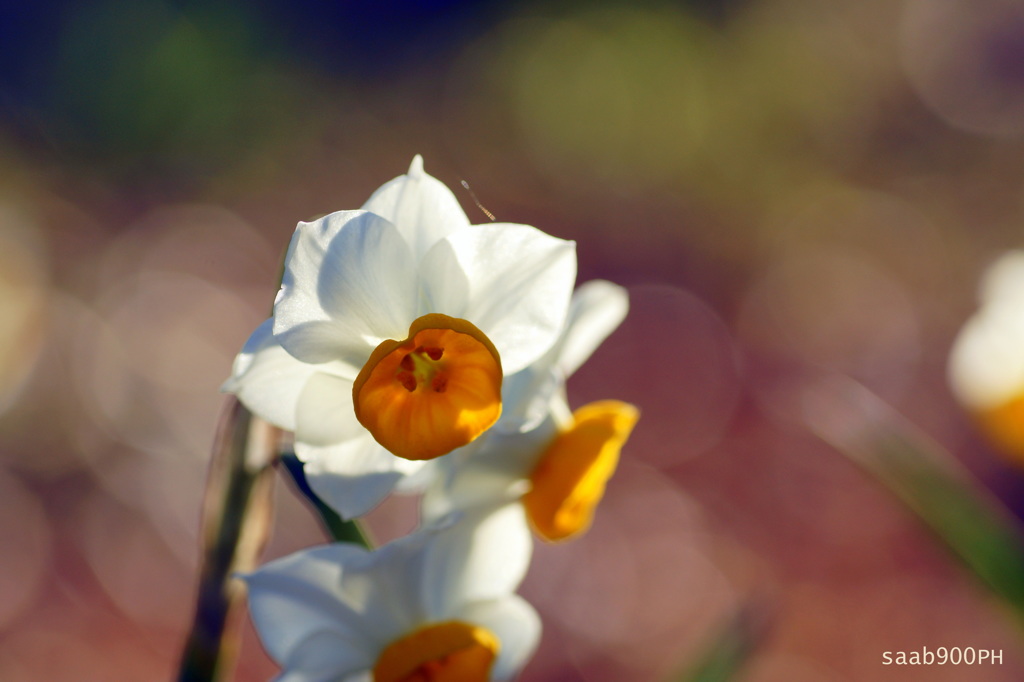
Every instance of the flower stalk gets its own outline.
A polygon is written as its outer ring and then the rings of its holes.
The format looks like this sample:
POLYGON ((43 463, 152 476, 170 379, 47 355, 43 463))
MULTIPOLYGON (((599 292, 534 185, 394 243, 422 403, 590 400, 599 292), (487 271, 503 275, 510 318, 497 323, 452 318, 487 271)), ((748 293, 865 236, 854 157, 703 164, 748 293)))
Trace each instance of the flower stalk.
POLYGON ((211 467, 203 504, 202 541, 202 562, 194 621, 182 656, 179 682, 210 682, 228 678, 238 651, 236 605, 244 593, 244 585, 233 576, 236 572, 252 570, 267 540, 272 514, 273 470, 280 430, 254 416, 233 396, 225 408, 214 444, 211 467))

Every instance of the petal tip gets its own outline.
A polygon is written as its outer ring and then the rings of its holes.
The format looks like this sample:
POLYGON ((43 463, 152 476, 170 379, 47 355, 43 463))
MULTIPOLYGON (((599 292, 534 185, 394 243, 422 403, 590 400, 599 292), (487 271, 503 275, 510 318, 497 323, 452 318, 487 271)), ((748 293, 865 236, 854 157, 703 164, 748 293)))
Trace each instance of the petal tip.
POLYGON ((407 174, 410 178, 421 179, 425 174, 422 155, 416 154, 412 160, 407 174))

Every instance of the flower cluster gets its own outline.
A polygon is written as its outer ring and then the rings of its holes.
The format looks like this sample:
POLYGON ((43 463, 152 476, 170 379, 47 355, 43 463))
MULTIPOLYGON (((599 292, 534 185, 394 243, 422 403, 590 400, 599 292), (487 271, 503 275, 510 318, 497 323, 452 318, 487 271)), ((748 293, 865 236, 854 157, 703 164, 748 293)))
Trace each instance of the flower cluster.
POLYGON ((283 278, 272 316, 255 331, 238 356, 226 386, 256 415, 294 434, 294 450, 315 493, 347 520, 362 516, 393 491, 423 493, 420 529, 373 551, 342 543, 311 549, 270 563, 247 576, 252 616, 267 650, 283 668, 280 680, 470 681, 507 679, 515 675, 535 648, 540 629, 536 612, 515 594, 528 566, 532 549, 531 530, 547 541, 561 541, 586 530, 638 415, 635 406, 604 400, 569 411, 564 382, 621 322, 629 307, 624 289, 604 281, 588 282, 573 293, 576 271, 575 244, 519 224, 472 225, 447 187, 426 173, 418 156, 407 173, 383 185, 359 210, 338 212, 297 227, 287 253, 283 278))

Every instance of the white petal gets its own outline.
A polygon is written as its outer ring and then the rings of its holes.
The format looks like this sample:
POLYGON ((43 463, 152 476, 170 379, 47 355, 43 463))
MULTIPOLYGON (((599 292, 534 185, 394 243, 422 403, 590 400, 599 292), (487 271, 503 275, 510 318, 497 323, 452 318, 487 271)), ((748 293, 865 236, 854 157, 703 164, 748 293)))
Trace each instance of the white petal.
POLYGON ((521 371, 505 376, 502 388, 503 410, 501 419, 494 427, 500 431, 527 431, 536 427, 549 412, 551 400, 564 385, 566 378, 576 371, 596 349, 620 324, 628 311, 628 295, 623 287, 601 280, 594 280, 580 286, 573 295, 565 325, 557 341, 543 356, 521 371))
POLYGON ((414 461, 396 457, 396 468, 405 475, 395 487, 395 492, 405 494, 414 494, 421 493, 435 480, 438 471, 437 464, 438 460, 414 461))
POLYGON ((317 370, 316 366, 300 362, 284 350, 276 341, 272 332, 272 319, 268 319, 258 327, 248 340, 234 362, 231 378, 223 385, 222 390, 235 394, 248 409, 261 418, 283 429, 294 431, 296 407, 300 393, 308 380, 317 370))
POLYGON ((296 440, 315 446, 328 446, 369 434, 357 420, 354 411, 352 395, 353 380, 321 373, 313 373, 298 397, 295 408, 296 414, 296 424, 295 429, 296 440))
POLYGON ((424 561, 420 594, 425 614, 430 620, 443 620, 451 617, 453 611, 469 601, 494 598, 514 592, 525 575, 532 552, 532 539, 521 504, 513 503, 494 508, 476 508, 466 511, 455 524, 436 533, 434 541, 428 546, 424 561))
POLYGON ((397 458, 382 447, 367 433, 361 436, 328 447, 315 447, 299 441, 295 443, 296 456, 304 463, 304 470, 310 486, 319 497, 346 520, 364 515, 380 503, 406 474, 411 464, 397 458))
MULTIPOLYGON (((564 385, 565 377, 555 366, 542 358, 530 366, 513 374, 504 376, 502 387, 502 415, 492 430, 505 433, 514 432, 525 432, 536 428, 549 413, 549 405, 553 396, 564 385)), ((545 357, 553 354, 549 352, 545 357)))
POLYGON ((562 330, 576 273, 575 243, 558 239, 526 225, 490 224, 469 227, 454 232, 431 248, 420 265, 425 305, 432 309, 421 312, 438 312, 469 320, 483 331, 498 348, 505 373, 514 373, 538 358, 552 346, 562 330))
POLYGON ((499 471, 477 466, 469 466, 458 472, 458 476, 450 486, 434 485, 428 487, 421 501, 421 520, 425 523, 435 522, 453 513, 498 503, 512 503, 519 499, 529 488, 529 482, 520 477, 510 477, 499 471))
POLYGON ((1012 250, 1004 253, 986 268, 979 287, 980 293, 979 298, 983 304, 999 301, 1020 301, 1024 290, 1024 251, 1018 250, 1012 250))
POLYGON ((313 223, 300 223, 288 255, 280 293, 274 309, 274 331, 283 347, 299 359, 308 362, 343 361, 359 369, 376 345, 386 338, 403 339, 413 318, 417 294, 415 262, 407 244, 394 226, 379 216, 361 211, 341 211, 313 223))
POLYGON ((367 670, 366 671, 362 671, 349 675, 339 682, 373 682, 372 670, 367 670))
POLYGON ((407 633, 428 619, 422 607, 419 593, 425 564, 437 534, 431 530, 420 530, 386 544, 374 550, 370 556, 371 562, 364 567, 360 575, 350 570, 344 579, 351 581, 361 580, 366 584, 364 610, 367 616, 372 619, 371 625, 378 634, 392 633, 387 640, 383 641, 385 645, 399 635, 407 633))
POLYGON ((275 323, 275 329, 281 328, 276 334, 281 344, 291 354, 309 364, 324 364, 328 363, 343 364, 357 373, 365 362, 375 344, 369 335, 354 335, 345 333, 352 330, 338 320, 317 320, 288 327, 275 323))
POLYGON ((571 376, 590 356, 603 341, 619 326, 627 314, 629 306, 628 295, 623 287, 601 280, 593 280, 580 286, 573 296, 557 359, 557 363, 565 377, 571 376))
POLYGON ((970 409, 987 410, 1005 404, 1024 391, 1024 318, 1023 307, 1001 299, 987 304, 964 325, 950 351, 948 370, 952 390, 959 400, 970 409))
POLYGON ((371 666, 375 656, 375 644, 364 635, 363 618, 345 602, 341 587, 342 565, 348 562, 366 562, 367 551, 353 545, 336 544, 296 553, 269 563, 244 578, 248 586, 249 606, 253 621, 268 652, 278 663, 285 664, 306 639, 327 631, 335 633, 338 641, 349 643, 339 655, 343 655, 345 664, 364 665, 368 655, 371 666))
POLYGON ((283 664, 285 670, 279 678, 279 682, 335 682, 364 671, 375 663, 371 653, 362 645, 351 640, 332 630, 324 630, 310 635, 297 644, 283 664))
POLYGON ((364 321, 369 333, 382 338, 404 338, 412 318, 417 290, 416 262, 406 241, 394 225, 368 212, 349 222, 332 238, 324 256, 318 283, 319 297, 325 309, 333 318, 364 321))
POLYGON ((362 208, 383 217, 396 226, 412 249, 414 257, 417 263, 432 245, 453 231, 469 225, 469 221, 452 192, 441 182, 424 172, 422 158, 418 155, 414 158, 407 174, 391 180, 376 191, 362 208))
POLYGON ((461 613, 455 616, 460 620, 483 626, 497 636, 500 642, 500 650, 491 673, 491 680, 500 681, 511 679, 520 672, 536 649, 541 635, 541 622, 537 613, 531 605, 517 595, 510 595, 500 599, 476 602, 466 605, 461 613))

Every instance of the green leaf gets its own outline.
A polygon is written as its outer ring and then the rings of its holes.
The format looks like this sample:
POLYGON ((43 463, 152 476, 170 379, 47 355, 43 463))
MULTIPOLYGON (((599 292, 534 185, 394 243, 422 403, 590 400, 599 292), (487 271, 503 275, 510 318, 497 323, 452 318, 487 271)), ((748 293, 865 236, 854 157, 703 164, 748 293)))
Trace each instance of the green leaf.
POLYGON ((901 499, 970 570, 1000 598, 1014 607, 1020 616, 1024 617, 1024 534, 1014 516, 950 453, 922 433, 882 400, 857 383, 844 377, 833 377, 815 384, 807 404, 806 421, 816 433, 880 481, 901 499))
POLYGON ((719 630, 694 663, 681 673, 670 678, 676 682, 726 682, 735 678, 763 640, 767 633, 771 618, 771 613, 762 603, 750 602, 736 612, 730 620, 719 630))

